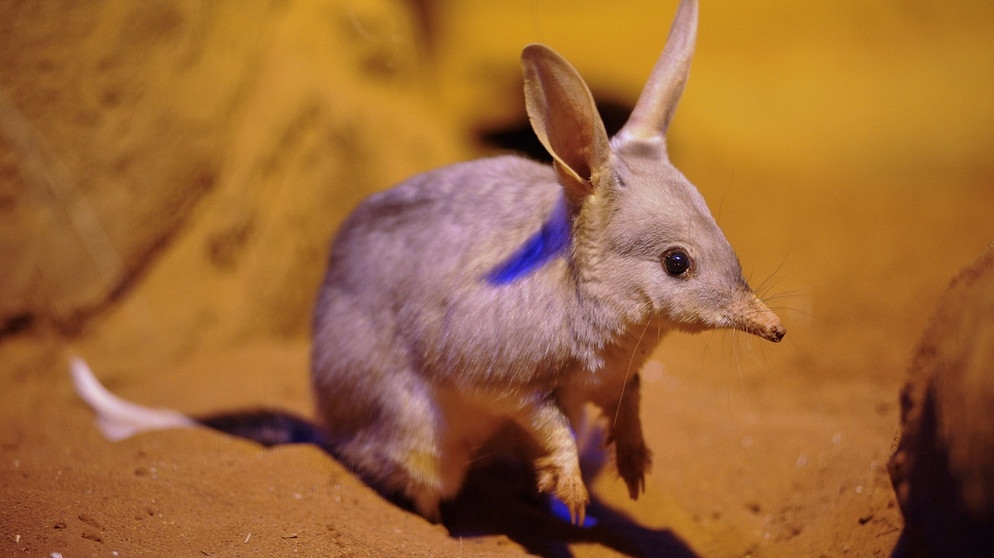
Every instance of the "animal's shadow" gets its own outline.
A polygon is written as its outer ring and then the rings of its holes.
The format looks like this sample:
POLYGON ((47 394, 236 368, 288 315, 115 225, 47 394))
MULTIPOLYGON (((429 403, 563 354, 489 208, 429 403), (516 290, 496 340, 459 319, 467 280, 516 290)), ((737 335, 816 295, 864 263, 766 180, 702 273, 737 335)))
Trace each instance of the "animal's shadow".
POLYGON ((594 497, 588 507, 586 525, 581 527, 573 524, 553 511, 553 504, 547 496, 539 494, 535 488, 535 478, 531 469, 519 461, 497 460, 471 469, 462 490, 455 500, 445 503, 442 508, 443 523, 453 536, 473 536, 503 534, 522 546, 530 553, 551 558, 565 558, 573 556, 569 544, 582 542, 602 544, 626 555, 638 557, 665 556, 688 558, 697 556, 679 536, 666 529, 652 529, 641 526, 624 514, 611 508, 594 497))
MULTIPOLYGON (((652 529, 641 526, 624 514, 607 506, 594 497, 587 509, 588 520, 584 526, 577 526, 555 513, 551 499, 536 490, 536 479, 533 471, 519 453, 511 453, 482 460, 470 468, 459 495, 442 506, 442 522, 452 536, 465 537, 502 534, 521 545, 530 553, 551 558, 566 558, 573 555, 568 545, 575 543, 598 543, 633 557, 665 556, 679 558, 692 558, 697 556, 679 536, 666 529, 652 529)), ((326 442, 322 433, 311 421, 280 411, 261 410, 223 413, 197 419, 200 424, 269 446, 296 443, 315 444, 340 463, 345 463, 326 442)), ((583 469, 590 478, 599 473, 603 465, 598 452, 585 456, 583 469)), ((388 500, 408 510, 412 507, 399 496, 382 494, 388 500)), ((513 428, 506 434, 511 438, 515 437, 513 428)), ((593 440, 594 448, 601 440, 593 440)))

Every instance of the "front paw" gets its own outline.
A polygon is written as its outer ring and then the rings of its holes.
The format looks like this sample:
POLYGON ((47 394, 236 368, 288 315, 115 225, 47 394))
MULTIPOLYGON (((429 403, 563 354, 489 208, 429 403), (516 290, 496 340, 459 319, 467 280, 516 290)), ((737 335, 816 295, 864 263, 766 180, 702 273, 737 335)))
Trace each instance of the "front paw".
POLYGON ((550 458, 536 460, 537 489, 541 492, 550 494, 562 502, 566 507, 569 513, 571 522, 577 525, 582 525, 585 520, 585 510, 589 502, 589 494, 584 484, 578 467, 571 467, 565 468, 557 464, 550 458))
POLYGON ((636 444, 616 444, 616 460, 618 473, 627 485, 630 497, 634 500, 645 491, 645 474, 651 466, 651 451, 642 443, 636 444))

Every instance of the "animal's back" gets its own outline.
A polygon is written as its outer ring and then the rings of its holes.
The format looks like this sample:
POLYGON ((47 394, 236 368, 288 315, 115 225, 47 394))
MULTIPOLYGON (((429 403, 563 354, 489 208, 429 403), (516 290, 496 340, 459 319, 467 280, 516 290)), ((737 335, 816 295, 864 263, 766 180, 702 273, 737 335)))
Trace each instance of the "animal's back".
POLYGON ((564 259, 569 222, 561 213, 562 191, 551 168, 513 155, 459 164, 419 175, 392 189, 369 197, 346 221, 333 244, 327 276, 315 310, 315 375, 345 373, 352 355, 367 365, 376 353, 406 351, 419 370, 457 383, 469 374, 477 387, 488 382, 480 375, 493 374, 493 384, 506 383, 508 373, 523 377, 547 359, 553 347, 569 343, 561 315, 567 311, 558 290, 567 271, 564 259), (514 342, 519 333, 532 337, 532 343, 514 342), (373 350, 374 354, 355 354, 358 346, 373 350), (535 336, 549 336, 543 343, 534 343, 535 336), (366 339, 355 339, 361 330, 366 339), (327 353, 327 364, 318 352, 327 353))
MULTIPOLYGON (((367 283, 372 272, 393 284, 413 275, 426 279, 457 282, 471 276, 482 276, 499 263, 499 259, 537 230, 551 211, 562 190, 548 166, 514 156, 504 156, 456 164, 416 176, 389 190, 372 195, 358 207, 342 226, 332 247, 328 280, 367 283)), ((434 289, 436 285, 422 285, 434 289)))

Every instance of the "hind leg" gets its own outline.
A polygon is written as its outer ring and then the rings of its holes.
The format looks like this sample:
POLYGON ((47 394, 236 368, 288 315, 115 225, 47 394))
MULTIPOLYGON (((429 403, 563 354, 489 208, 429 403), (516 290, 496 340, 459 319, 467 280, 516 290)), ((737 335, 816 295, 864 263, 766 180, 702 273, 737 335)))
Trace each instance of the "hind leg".
POLYGON ((404 350, 404 344, 384 336, 383 331, 393 327, 371 315, 363 301, 356 300, 351 291, 328 287, 323 291, 316 314, 312 360, 312 386, 317 408, 317 415, 328 436, 328 448, 337 458, 385 496, 398 496, 410 502, 419 513, 436 522, 439 518, 439 502, 455 493, 462 481, 461 470, 469 458, 458 445, 444 439, 445 417, 436 404, 434 390, 409 364, 411 360, 404 350))
POLYGON ((440 505, 442 501, 453 499, 461 488, 472 457, 470 446, 462 440, 450 435, 444 417, 433 408, 432 420, 425 420, 424 414, 405 413, 405 426, 396 429, 397 436, 391 436, 391 440, 383 442, 394 472, 389 481, 390 487, 400 491, 411 502, 418 513, 433 522, 440 522, 440 505))
POLYGON ((447 450, 440 435, 441 418, 427 395, 412 391, 379 395, 366 413, 375 418, 354 431, 345 432, 340 428, 331 427, 333 451, 338 458, 358 473, 374 488, 388 498, 398 497, 409 502, 417 512, 432 522, 440 521, 439 503, 454 490, 446 480, 447 450))
MULTIPOLYGON (((328 428, 332 433, 331 445, 336 456, 357 472, 372 486, 387 497, 397 496, 410 503, 418 513, 433 522, 440 521, 439 503, 455 496, 462 484, 472 454, 469 444, 452 435, 444 414, 431 390, 420 383, 414 374, 401 371, 393 374, 392 389, 379 391, 373 399, 362 404, 364 408, 351 416, 365 416, 371 419, 360 424, 352 423, 353 429, 343 431, 341 422, 328 428)), ((355 400, 350 405, 356 407, 355 400)))

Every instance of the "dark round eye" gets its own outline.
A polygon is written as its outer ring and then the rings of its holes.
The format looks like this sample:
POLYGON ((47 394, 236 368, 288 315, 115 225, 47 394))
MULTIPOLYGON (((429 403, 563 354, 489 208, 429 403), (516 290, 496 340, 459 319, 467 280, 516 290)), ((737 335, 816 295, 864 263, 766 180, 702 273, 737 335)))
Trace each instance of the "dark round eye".
POLYGON ((683 249, 675 248, 664 253, 662 260, 663 265, 667 273, 671 276, 677 277, 685 274, 690 269, 692 262, 690 257, 683 249))

